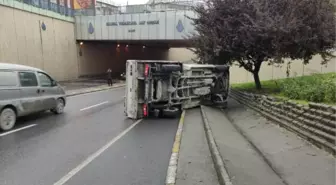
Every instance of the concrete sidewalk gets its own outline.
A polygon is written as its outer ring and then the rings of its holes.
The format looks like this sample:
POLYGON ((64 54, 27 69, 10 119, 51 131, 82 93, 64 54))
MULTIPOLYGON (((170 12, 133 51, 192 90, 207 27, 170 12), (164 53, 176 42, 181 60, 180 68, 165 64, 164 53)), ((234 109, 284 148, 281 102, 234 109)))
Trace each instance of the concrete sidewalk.
POLYGON ((264 158, 280 176, 283 179, 290 185, 335 185, 335 157, 317 148, 311 144, 300 138, 293 133, 286 130, 269 121, 251 110, 244 108, 244 106, 231 99, 228 104, 229 108, 224 112, 230 121, 245 137, 264 157, 264 158))
MULTIPOLYGON (((264 160, 249 142, 240 134, 226 117, 220 110, 208 107, 204 107, 204 112, 211 131, 216 144, 216 146, 222 158, 223 163, 226 170, 233 185, 286 185, 283 181, 272 169, 264 160)), ((209 148, 213 151, 215 149, 209 148)))
POLYGON ((202 119, 199 107, 191 110, 187 110, 185 117, 181 143, 180 147, 177 171, 176 185, 219 185, 217 177, 216 171, 215 171, 208 144, 205 137, 205 133, 203 127, 202 119))

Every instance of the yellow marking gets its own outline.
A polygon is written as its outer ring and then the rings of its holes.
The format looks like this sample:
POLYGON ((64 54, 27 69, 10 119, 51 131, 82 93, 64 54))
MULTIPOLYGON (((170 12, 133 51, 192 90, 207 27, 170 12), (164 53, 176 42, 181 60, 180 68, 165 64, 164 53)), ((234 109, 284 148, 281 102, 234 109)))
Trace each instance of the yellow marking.
POLYGON ((179 148, 180 144, 178 143, 174 143, 174 144, 172 152, 174 153, 178 153, 179 152, 179 148))
POLYGON ((184 121, 185 113, 185 111, 183 111, 179 122, 179 127, 183 125, 184 121))
POLYGON ((175 142, 179 142, 181 139, 181 135, 179 133, 177 136, 176 134, 175 141, 175 142))
POLYGON ((179 151, 181 139, 182 134, 182 130, 185 116, 185 111, 183 111, 179 122, 178 129, 176 134, 174 143, 172 151, 174 153, 178 153, 179 151))
POLYGON ((176 176, 177 164, 177 160, 179 151, 182 134, 183 128, 184 119, 185 115, 185 111, 183 111, 179 121, 178 129, 177 129, 175 138, 172 150, 172 154, 170 159, 170 163, 168 164, 175 164, 168 167, 168 168, 166 180, 166 184, 164 185, 175 185, 176 176), (173 157, 173 156, 177 156, 177 157, 173 157))

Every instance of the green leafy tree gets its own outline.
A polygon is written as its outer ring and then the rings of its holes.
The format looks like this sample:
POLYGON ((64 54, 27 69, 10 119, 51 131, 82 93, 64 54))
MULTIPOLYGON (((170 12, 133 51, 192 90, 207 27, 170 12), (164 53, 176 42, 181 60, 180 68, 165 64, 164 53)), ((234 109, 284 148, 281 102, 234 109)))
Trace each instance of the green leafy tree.
POLYGON ((254 78, 257 89, 261 89, 261 85, 259 77, 259 72, 263 62, 282 63, 284 58, 301 59, 306 63, 316 54, 321 54, 325 62, 332 57, 332 52, 335 47, 335 5, 329 0, 238 0, 207 0, 204 6, 199 6, 195 8, 197 18, 191 18, 195 27, 195 32, 191 37, 193 50, 198 56, 201 63, 226 64, 231 65, 235 63, 252 73, 254 78))

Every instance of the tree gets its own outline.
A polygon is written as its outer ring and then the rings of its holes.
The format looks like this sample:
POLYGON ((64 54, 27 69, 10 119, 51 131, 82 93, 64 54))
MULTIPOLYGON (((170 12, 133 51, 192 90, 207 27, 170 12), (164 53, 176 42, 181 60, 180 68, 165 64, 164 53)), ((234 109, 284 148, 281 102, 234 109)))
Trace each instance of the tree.
POLYGON ((238 0, 207 0, 204 6, 199 6, 194 9, 198 17, 192 19, 196 31, 191 38, 193 45, 193 50, 198 56, 201 63, 227 64, 231 65, 235 63, 252 73, 254 78, 257 90, 261 88, 259 76, 259 72, 263 62, 269 61, 275 63, 283 63, 283 58, 302 59, 307 63, 312 56, 316 54, 322 54, 322 56, 331 56, 331 49, 335 48, 335 12, 334 5, 328 0, 238 0))

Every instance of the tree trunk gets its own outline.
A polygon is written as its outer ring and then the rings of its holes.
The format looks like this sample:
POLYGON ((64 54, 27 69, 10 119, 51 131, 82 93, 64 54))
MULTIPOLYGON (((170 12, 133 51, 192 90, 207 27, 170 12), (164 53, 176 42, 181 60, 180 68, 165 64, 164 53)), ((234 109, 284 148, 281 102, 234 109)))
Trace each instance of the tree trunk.
POLYGON ((262 88, 259 76, 259 72, 261 67, 262 61, 263 60, 259 60, 259 61, 255 63, 255 67, 253 72, 254 82, 255 80, 256 89, 259 90, 262 88))
POLYGON ((254 72, 253 75, 255 83, 256 89, 259 90, 262 88, 259 76, 259 73, 258 72, 254 72))

